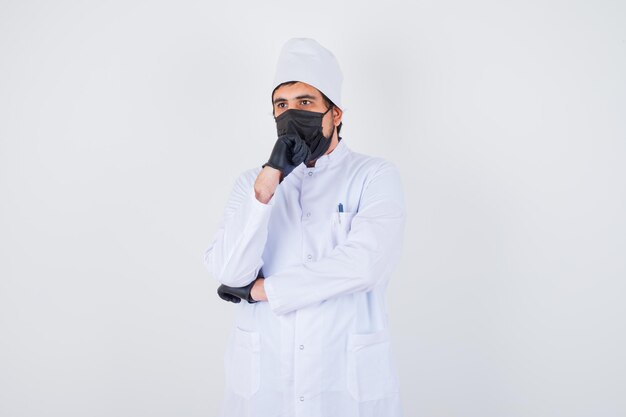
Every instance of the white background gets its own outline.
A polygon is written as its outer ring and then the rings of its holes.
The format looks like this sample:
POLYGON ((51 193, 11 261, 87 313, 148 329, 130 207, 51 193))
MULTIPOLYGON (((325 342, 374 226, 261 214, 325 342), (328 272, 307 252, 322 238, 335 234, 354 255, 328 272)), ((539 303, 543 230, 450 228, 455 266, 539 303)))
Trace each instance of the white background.
POLYGON ((217 416, 223 389, 222 359, 234 307, 216 297, 217 282, 205 271, 201 257, 215 230, 234 180, 241 171, 265 163, 276 137, 270 102, 274 67, 282 44, 291 37, 313 37, 336 54, 344 73, 344 138, 354 151, 386 157, 402 169, 409 212, 404 258, 389 288, 390 318, 407 417, 626 416, 626 306, 626 5, 620 1, 482 1, 360 2, 232 2, 217 5, 208 1, 0 1, 0 416, 118 417, 157 416, 217 416))

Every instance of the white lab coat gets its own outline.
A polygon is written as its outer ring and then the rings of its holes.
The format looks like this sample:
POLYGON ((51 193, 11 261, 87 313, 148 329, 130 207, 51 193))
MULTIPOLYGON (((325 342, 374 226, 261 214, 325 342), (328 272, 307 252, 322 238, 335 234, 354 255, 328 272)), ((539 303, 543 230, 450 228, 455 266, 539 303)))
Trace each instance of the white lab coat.
POLYGON ((351 151, 343 138, 332 152, 319 158, 312 169, 301 163, 279 186, 267 205, 255 199, 253 186, 261 167, 246 171, 237 179, 219 228, 204 255, 205 265, 212 276, 220 283, 231 286, 245 286, 254 280, 262 268, 268 302, 234 304, 236 316, 224 358, 226 386, 220 417, 402 417, 396 361, 390 341, 385 294, 390 277, 399 259, 404 234, 405 212, 403 189, 397 169, 390 162, 351 151), (343 204, 343 214, 338 211, 338 203, 343 204))

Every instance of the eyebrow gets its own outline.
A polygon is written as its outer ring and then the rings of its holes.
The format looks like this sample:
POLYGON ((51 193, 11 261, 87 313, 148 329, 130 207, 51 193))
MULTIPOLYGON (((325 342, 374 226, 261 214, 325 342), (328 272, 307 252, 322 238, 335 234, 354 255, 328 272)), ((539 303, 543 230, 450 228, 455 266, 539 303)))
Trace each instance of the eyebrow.
MULTIPOLYGON (((316 100, 320 98, 313 96, 309 94, 303 94, 305 95, 301 95, 294 98, 297 99, 309 99, 316 100)), ((276 104, 280 103, 278 102, 283 102, 287 101, 285 98, 279 97, 275 99, 274 99, 273 103, 276 104)))

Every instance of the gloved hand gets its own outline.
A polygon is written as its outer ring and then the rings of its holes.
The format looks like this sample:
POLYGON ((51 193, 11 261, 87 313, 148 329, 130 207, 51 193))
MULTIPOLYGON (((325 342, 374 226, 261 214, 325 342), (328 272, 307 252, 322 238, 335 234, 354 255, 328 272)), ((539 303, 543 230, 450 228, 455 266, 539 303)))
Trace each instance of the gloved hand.
POLYGON ((251 294, 251 290, 255 283, 256 279, 246 286, 242 287, 233 287, 227 286, 223 284, 218 287, 217 292, 218 294, 223 300, 235 303, 239 303, 243 299, 251 303, 256 303, 257 301, 252 299, 251 294))
POLYGON ((305 141, 295 134, 290 133, 278 137, 268 161, 262 167, 269 166, 283 172, 283 178, 293 171, 293 169, 301 163, 307 160, 310 155, 310 150, 305 141))

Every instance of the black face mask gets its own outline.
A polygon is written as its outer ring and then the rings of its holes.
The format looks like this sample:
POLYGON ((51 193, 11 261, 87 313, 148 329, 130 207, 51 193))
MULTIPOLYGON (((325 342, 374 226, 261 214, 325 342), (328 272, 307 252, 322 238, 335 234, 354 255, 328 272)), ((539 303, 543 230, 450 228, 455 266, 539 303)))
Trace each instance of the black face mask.
POLYGON ((323 134, 322 123, 323 116, 333 107, 329 107, 327 111, 323 113, 296 109, 290 109, 275 117, 277 132, 279 137, 286 134, 295 134, 304 140, 311 152, 309 157, 306 162, 310 162, 320 157, 327 151, 330 146, 334 132, 334 126, 330 138, 326 138, 323 134))

